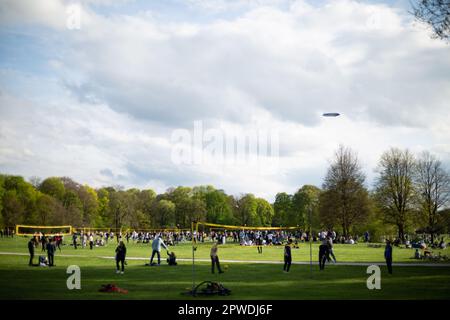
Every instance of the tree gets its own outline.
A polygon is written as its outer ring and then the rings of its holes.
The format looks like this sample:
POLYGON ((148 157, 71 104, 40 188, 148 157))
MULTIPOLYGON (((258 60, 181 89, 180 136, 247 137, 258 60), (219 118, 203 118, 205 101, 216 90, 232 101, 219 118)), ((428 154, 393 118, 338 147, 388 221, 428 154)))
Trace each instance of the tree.
POLYGON ((62 223, 80 227, 83 223, 83 207, 81 201, 78 196, 76 192, 72 190, 66 190, 63 199, 63 205, 66 211, 65 216, 62 223))
POLYGON ((39 189, 40 183, 41 185, 42 180, 41 178, 36 176, 33 176, 29 178, 29 181, 31 184, 35 189, 39 189))
POLYGON ((109 203, 110 193, 116 191, 112 188, 102 188, 97 190, 98 208, 98 215, 95 221, 94 226, 97 227, 104 227, 108 226, 108 222, 111 220, 109 216, 109 203))
POLYGON ((17 217, 17 221, 24 223, 34 224, 36 219, 36 200, 38 196, 38 193, 32 185, 24 180, 24 178, 19 176, 8 176, 8 175, 4 177, 4 188, 8 196, 5 200, 10 201, 9 203, 8 211, 13 205, 24 209, 20 211, 20 218, 18 213, 10 212, 8 213, 17 217), (9 194, 7 191, 14 191, 14 195, 10 192, 9 194), (20 203, 20 205, 16 203, 16 201, 20 203))
POLYGON ((271 204, 266 200, 261 198, 257 198, 256 201, 257 205, 256 208, 256 212, 258 219, 258 224, 262 226, 271 226, 272 221, 274 214, 274 210, 271 204))
POLYGON ((228 197, 223 190, 209 189, 204 193, 204 200, 206 207, 206 219, 208 222, 222 224, 233 224, 233 208, 231 203, 228 197))
POLYGON ((369 213, 369 197, 368 192, 364 185, 365 177, 361 169, 357 156, 351 149, 340 146, 336 152, 334 160, 328 170, 323 186, 323 192, 320 197, 320 215, 323 222, 328 228, 333 228, 336 224, 340 225, 344 236, 349 236, 352 227, 356 224, 365 222, 369 213))
POLYGON ((99 213, 98 212, 99 207, 97 194, 95 190, 87 185, 79 187, 78 191, 78 196, 80 200, 82 207, 82 220, 83 226, 93 226, 98 218, 97 217, 99 213))
POLYGON ((49 195, 61 201, 63 201, 64 196, 65 192, 65 188, 63 183, 60 178, 56 177, 52 177, 45 179, 39 186, 39 191, 40 191, 45 194, 49 195))
POLYGON ((292 196, 284 192, 283 192, 276 194, 274 205, 274 216, 272 221, 272 225, 275 226, 285 225, 289 224, 289 221, 292 209, 292 196))
POLYGON ((295 193, 292 198, 292 212, 290 215, 289 223, 286 225, 295 226, 300 226, 306 229, 307 225, 306 222, 309 221, 309 210, 312 210, 311 215, 311 226, 315 229, 320 228, 320 222, 318 221, 319 209, 319 196, 321 191, 318 187, 311 185, 305 185, 295 193))
POLYGON ((238 224, 242 225, 253 226, 257 226, 261 224, 258 218, 257 211, 257 202, 255 196, 252 194, 246 194, 237 199, 237 205, 235 213, 238 224))
POLYGON ((417 162, 415 176, 415 183, 417 191, 417 195, 421 210, 425 217, 429 234, 430 233, 432 242, 434 242, 434 234, 440 231, 438 225, 442 217, 440 215, 440 209, 446 206, 450 199, 450 175, 443 169, 442 164, 436 157, 427 152, 423 152, 417 162))
POLYGON ((450 37, 450 0, 415 0, 418 2, 414 5, 413 3, 413 14, 417 20, 426 23, 432 30, 432 38, 436 38, 444 40, 448 40, 450 37))
POLYGON ((174 226, 175 220, 175 204, 169 200, 161 199, 163 200, 157 201, 155 202, 154 207, 154 213, 153 217, 155 226, 164 227, 169 227, 174 226))
POLYGON ((169 200, 175 205, 175 224, 178 224, 183 227, 190 227, 191 223, 187 217, 188 213, 190 209, 190 199, 193 193, 191 187, 184 187, 180 186, 176 188, 172 188, 168 189, 166 193, 163 197, 164 199, 169 200))
POLYGON ((141 215, 139 218, 139 223, 142 229, 143 228, 149 228, 151 227, 152 215, 152 210, 153 204, 156 198, 156 194, 153 190, 149 189, 145 190, 143 190, 139 192, 138 197, 138 210, 140 211, 141 215))
POLYGON ((5 226, 11 227, 17 224, 21 224, 23 221, 25 207, 24 205, 18 196, 16 190, 12 189, 13 190, 8 190, 4 193, 3 200, 3 219, 5 226))
POLYGON ((414 195, 415 191, 413 182, 415 165, 415 160, 412 154, 407 150, 401 150, 396 148, 393 148, 383 153, 380 159, 377 170, 378 174, 375 187, 375 197, 377 205, 383 213, 386 222, 391 223, 397 226, 399 239, 405 241, 405 232, 407 225, 411 220, 414 207, 414 195))
POLYGON ((45 226, 53 224, 55 221, 55 217, 57 214, 58 210, 61 210, 61 208, 58 208, 58 201, 54 198, 46 194, 40 193, 36 203, 37 217, 37 224, 45 226))

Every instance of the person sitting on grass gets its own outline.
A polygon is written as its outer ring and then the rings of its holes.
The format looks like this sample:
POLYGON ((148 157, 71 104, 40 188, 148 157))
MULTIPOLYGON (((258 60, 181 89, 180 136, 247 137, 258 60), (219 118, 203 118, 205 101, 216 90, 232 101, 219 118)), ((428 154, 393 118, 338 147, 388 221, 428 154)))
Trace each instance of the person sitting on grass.
POLYGON ((174 252, 171 252, 167 251, 168 259, 167 257, 167 262, 169 266, 176 266, 177 264, 176 260, 176 256, 174 252))
POLYGON ((417 259, 421 259, 421 255, 418 248, 416 248, 414 258, 417 259))
POLYGON ((116 273, 119 273, 124 274, 124 267, 126 255, 126 249, 125 245, 123 241, 120 241, 115 251, 116 255, 116 273), (119 266, 119 265, 119 261, 121 264, 121 272, 119 266))

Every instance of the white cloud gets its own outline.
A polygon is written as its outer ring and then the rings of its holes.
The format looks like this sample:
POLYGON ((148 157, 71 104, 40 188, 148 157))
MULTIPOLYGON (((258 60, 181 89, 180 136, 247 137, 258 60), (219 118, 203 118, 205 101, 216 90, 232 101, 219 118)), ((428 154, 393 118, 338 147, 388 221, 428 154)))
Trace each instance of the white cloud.
MULTIPOLYGON (((450 158, 448 102, 450 98, 450 70, 449 47, 441 42, 429 39, 427 32, 414 26, 407 12, 385 5, 342 0, 315 6, 304 1, 189 1, 192 8, 214 12, 218 17, 207 21, 168 21, 146 10, 133 16, 116 14, 103 16, 95 12, 90 2, 83 2, 81 30, 66 30, 63 17, 68 2, 59 1, 27 6, 21 1, 3 2, 0 7, 1 22, 17 26, 24 22, 51 28, 36 35, 36 39, 48 35, 60 40, 63 46, 48 63, 52 76, 46 77, 2 70, 3 77, 0 100, 0 165, 5 170, 27 175, 68 175, 83 182, 96 185, 117 184, 163 188, 174 185, 213 184, 232 193, 251 192, 271 199, 277 191, 294 191, 303 184, 321 182, 330 158, 338 144, 348 145, 358 152, 370 181, 379 155, 390 146, 407 147, 413 150, 431 149, 448 162, 450 158), (172 129, 181 128, 191 129, 195 120, 202 120, 209 128, 223 124, 230 130, 244 130, 255 127, 276 129, 280 134, 279 171, 264 170, 251 166, 234 166, 219 171, 215 162, 199 166, 174 166, 170 161, 172 129), (322 119, 321 112, 336 111, 343 113, 342 118, 322 119), (8 81, 24 89, 23 97, 11 90, 8 81)), ((270 159, 263 159, 263 165, 269 166, 270 159)))

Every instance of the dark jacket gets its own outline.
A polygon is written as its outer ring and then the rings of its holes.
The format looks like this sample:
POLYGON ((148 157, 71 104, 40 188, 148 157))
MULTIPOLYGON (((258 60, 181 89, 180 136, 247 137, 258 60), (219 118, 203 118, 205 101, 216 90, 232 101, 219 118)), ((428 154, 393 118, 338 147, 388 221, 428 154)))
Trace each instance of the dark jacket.
POLYGON ((29 241, 28 244, 28 249, 30 254, 34 254, 34 248, 35 250, 34 246, 34 243, 31 241, 29 241))
POLYGON ((284 254, 285 258, 290 259, 291 259, 291 249, 290 245, 285 245, 284 252, 284 254))
POLYGON ((116 260, 124 260, 126 256, 126 248, 125 246, 121 247, 123 246, 118 246, 115 251, 116 253, 116 260))
POLYGON ((47 242, 46 249, 48 254, 53 255, 55 251, 55 247, 53 243, 49 242, 48 244, 47 242))
POLYGON ((392 260, 392 246, 390 245, 386 245, 385 249, 384 254, 386 260, 392 260))

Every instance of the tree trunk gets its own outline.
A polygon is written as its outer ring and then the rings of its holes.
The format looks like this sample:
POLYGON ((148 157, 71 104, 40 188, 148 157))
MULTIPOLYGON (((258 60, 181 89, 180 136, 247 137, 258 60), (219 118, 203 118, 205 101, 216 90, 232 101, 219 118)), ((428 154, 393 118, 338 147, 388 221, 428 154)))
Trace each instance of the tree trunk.
POLYGON ((405 241, 404 228, 403 224, 398 224, 398 234, 399 238, 402 242, 403 244, 405 241))

